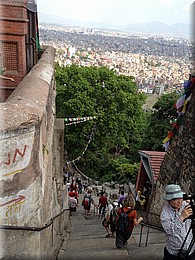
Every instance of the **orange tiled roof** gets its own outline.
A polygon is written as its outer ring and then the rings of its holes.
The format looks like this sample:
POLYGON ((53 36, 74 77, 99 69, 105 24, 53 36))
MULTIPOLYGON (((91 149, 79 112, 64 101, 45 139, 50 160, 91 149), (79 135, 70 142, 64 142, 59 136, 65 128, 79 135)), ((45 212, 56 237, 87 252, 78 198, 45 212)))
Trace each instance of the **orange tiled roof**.
POLYGON ((167 152, 152 151, 148 151, 140 150, 139 153, 141 156, 147 158, 149 167, 153 177, 153 179, 155 182, 158 178, 160 172, 160 168, 163 160, 166 153, 167 152))

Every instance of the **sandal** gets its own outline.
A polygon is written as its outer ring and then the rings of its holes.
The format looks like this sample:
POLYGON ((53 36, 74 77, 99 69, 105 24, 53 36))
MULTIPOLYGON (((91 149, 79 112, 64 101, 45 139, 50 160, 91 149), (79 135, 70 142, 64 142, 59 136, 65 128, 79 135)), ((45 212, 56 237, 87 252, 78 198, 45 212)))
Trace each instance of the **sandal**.
POLYGON ((108 234, 105 236, 106 238, 111 237, 111 234, 108 234))

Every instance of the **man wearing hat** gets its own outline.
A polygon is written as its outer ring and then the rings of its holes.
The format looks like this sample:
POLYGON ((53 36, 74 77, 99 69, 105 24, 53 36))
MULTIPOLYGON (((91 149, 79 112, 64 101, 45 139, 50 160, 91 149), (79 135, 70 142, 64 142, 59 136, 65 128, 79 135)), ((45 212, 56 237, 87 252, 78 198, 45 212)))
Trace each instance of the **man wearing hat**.
MULTIPOLYGON (((186 237, 187 236, 187 241, 184 244, 183 251, 187 251, 190 243, 193 238, 192 231, 190 231, 188 237, 187 234, 189 229, 191 225, 191 221, 188 217, 193 214, 191 206, 185 201, 183 201, 183 197, 184 191, 183 193, 179 185, 172 184, 166 185, 164 199, 168 202, 164 206, 161 213, 160 218, 162 226, 165 231, 167 236, 167 240, 166 245, 164 249, 164 256, 163 260, 177 260, 182 259, 178 255, 186 237)), ((195 244, 191 250, 188 257, 184 259, 195 260, 195 244)))

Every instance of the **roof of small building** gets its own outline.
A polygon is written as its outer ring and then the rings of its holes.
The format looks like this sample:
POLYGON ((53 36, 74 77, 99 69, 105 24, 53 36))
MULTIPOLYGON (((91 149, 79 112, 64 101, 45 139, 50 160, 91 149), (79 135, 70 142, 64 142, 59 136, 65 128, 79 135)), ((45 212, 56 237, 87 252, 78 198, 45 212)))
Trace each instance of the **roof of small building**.
POLYGON ((142 161, 143 157, 147 159, 148 161, 149 166, 152 173, 153 179, 155 181, 157 180, 160 172, 160 168, 163 160, 166 153, 167 152, 154 151, 150 151, 140 150, 139 152, 142 161))

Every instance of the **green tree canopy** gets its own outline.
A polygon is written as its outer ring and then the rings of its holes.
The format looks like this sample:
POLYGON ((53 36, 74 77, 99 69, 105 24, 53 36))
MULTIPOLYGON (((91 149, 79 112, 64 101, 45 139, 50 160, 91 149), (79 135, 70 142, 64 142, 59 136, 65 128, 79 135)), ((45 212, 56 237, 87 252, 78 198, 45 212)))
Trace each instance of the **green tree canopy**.
POLYGON ((135 172, 135 160, 138 159, 138 148, 142 139, 144 127, 145 127, 144 114, 142 107, 145 101, 145 95, 137 92, 137 88, 133 78, 122 75, 116 75, 115 72, 104 67, 80 67, 73 65, 66 67, 61 67, 56 64, 56 71, 57 93, 56 101, 57 117, 65 118, 69 117, 74 118, 90 116, 96 116, 96 120, 86 122, 65 127, 65 145, 70 161, 81 156, 80 160, 76 162, 82 170, 88 175, 97 179, 103 179, 110 178, 110 182, 120 171, 121 177, 120 182, 126 181, 129 177, 129 181, 133 181, 135 172), (88 145, 89 139, 93 132, 92 141, 88 145), (127 161, 122 162, 124 156, 127 161), (85 150, 87 144, 87 149, 85 150))
POLYGON ((147 126, 145 130, 145 134, 143 140, 142 147, 146 150, 153 150, 164 151, 164 149, 162 145, 162 143, 168 132, 171 128, 170 121, 173 119, 177 118, 177 111, 174 105, 176 102, 179 96, 176 92, 172 92, 174 93, 164 94, 163 96, 159 97, 158 101, 154 104, 153 109, 154 109, 152 113, 148 113, 146 121, 147 126))

